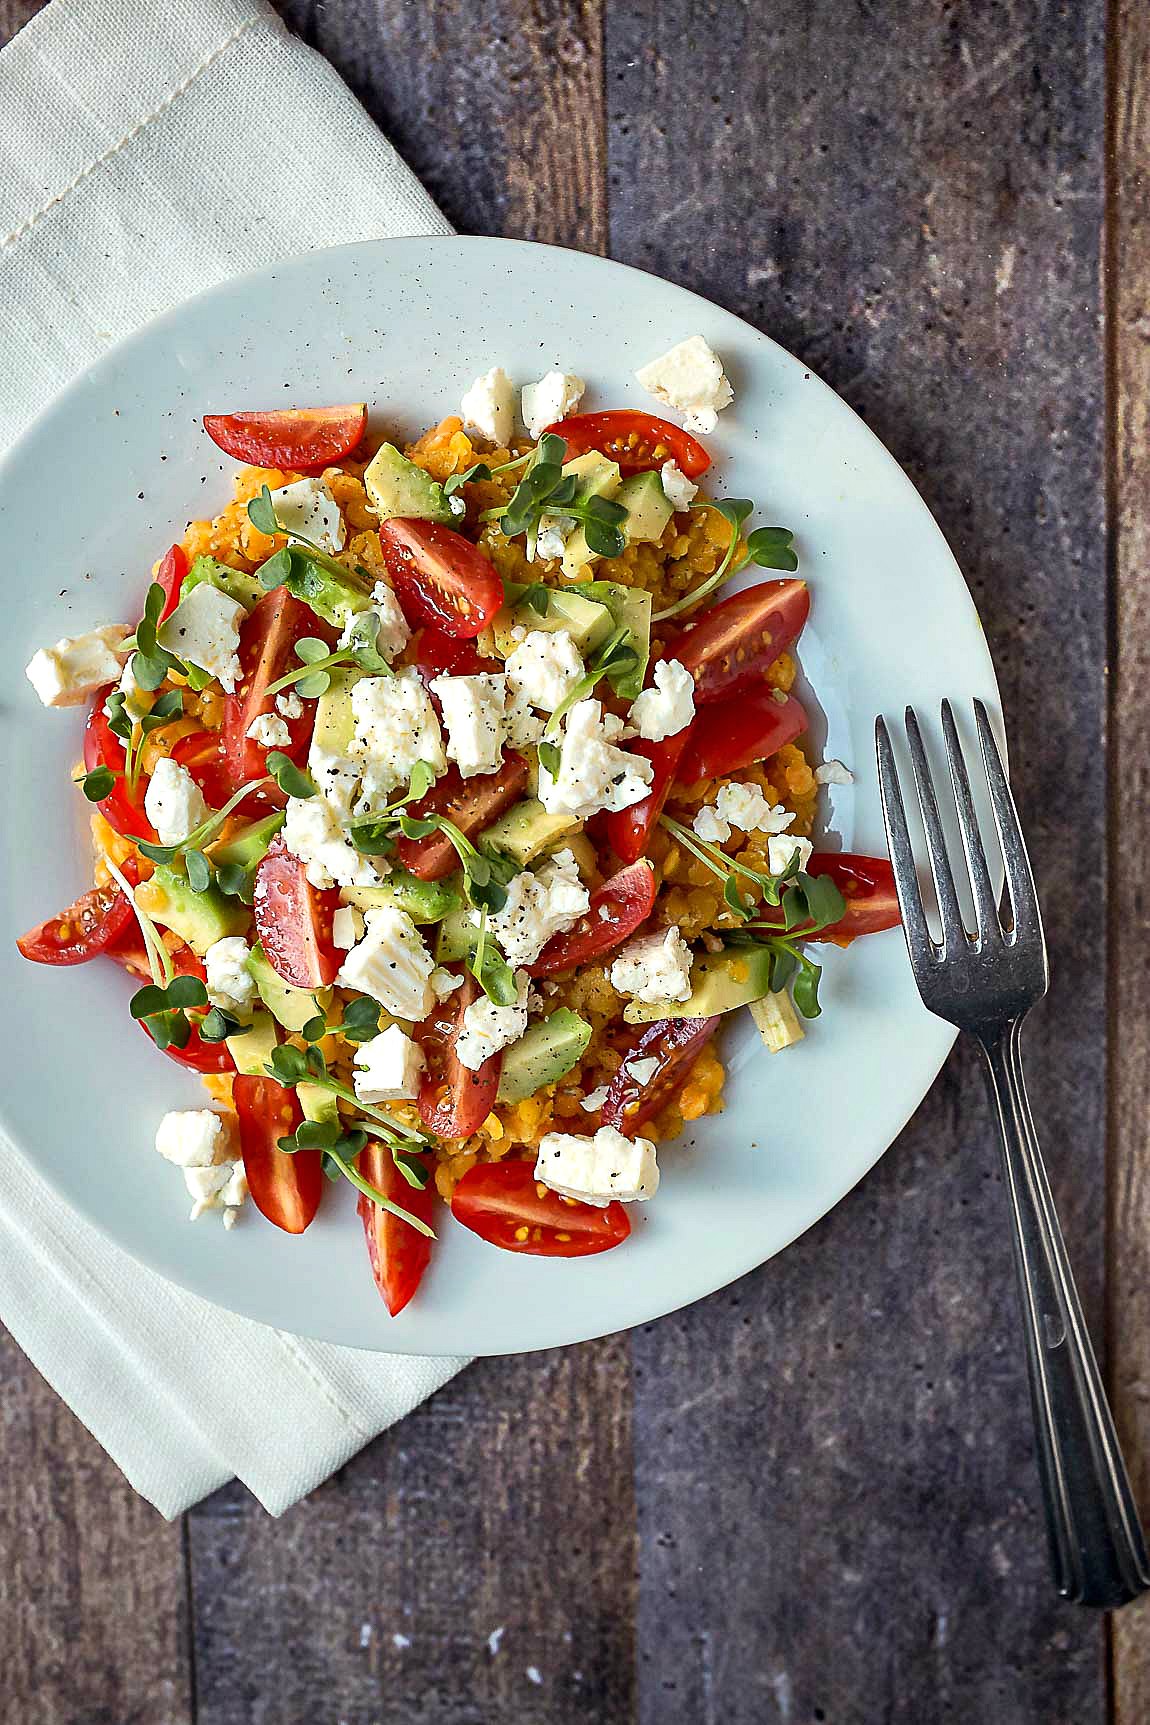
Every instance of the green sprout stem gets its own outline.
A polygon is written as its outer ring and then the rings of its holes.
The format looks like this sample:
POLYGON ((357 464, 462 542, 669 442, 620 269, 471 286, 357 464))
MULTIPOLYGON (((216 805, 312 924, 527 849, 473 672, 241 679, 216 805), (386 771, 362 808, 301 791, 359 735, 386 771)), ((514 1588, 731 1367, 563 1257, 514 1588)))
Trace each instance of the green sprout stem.
MULTIPOLYGON (((736 562, 735 557, 740 540, 740 529, 732 523, 730 541, 719 567, 699 587, 652 616, 652 623, 665 621, 699 604, 744 567, 750 558, 745 555, 736 562)), ((688 506, 692 509, 710 509, 712 505, 706 502, 693 502, 688 506)))

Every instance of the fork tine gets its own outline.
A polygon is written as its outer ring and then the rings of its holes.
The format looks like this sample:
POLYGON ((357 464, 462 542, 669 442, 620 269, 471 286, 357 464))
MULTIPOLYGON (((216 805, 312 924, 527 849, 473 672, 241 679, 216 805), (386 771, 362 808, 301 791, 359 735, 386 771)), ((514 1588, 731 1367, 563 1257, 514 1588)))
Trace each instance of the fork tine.
POLYGON ((942 700, 941 713, 948 762, 975 905, 977 932, 982 942, 999 929, 998 911, 972 797, 968 771, 949 700, 942 700))
POLYGON ((876 721, 876 745, 880 794, 888 845, 906 940, 915 973, 933 960, 935 949, 925 914, 918 882, 913 849, 892 746, 885 720, 880 716, 876 721))
POLYGON ((939 811, 936 790, 914 708, 906 707, 905 720, 912 767, 926 834, 928 857, 934 882, 942 926, 944 951, 950 952, 966 942, 967 936, 957 896, 953 873, 939 811))
POLYGON ((982 701, 975 699, 974 706, 977 729, 997 829, 1005 864, 1006 879, 1012 909, 1015 940, 1028 935, 1042 937, 1042 923, 1034 879, 1013 797, 985 706, 982 701))

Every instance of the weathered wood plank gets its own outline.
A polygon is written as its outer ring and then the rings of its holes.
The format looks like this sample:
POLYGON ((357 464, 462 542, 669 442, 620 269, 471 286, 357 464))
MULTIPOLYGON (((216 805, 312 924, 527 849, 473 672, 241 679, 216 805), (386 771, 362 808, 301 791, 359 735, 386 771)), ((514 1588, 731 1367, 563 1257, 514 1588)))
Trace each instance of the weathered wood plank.
POLYGON ((42 0, 0 0, 0 46, 4 45, 41 7, 42 0))
MULTIPOLYGON (((1104 661, 1106 616, 1098 236, 1102 217, 1103 3, 947 9, 820 0, 802 8, 665 4, 610 9, 607 38, 612 251, 729 304, 801 354, 863 413, 920 484, 969 575, 996 650, 1025 817, 1046 906, 1056 983, 1028 1042, 1028 1063, 1067 1232, 1097 1336, 1101 1317, 1104 1139, 1104 661)), ((1106 1716, 1102 1624, 1057 1604, 1049 1581, 997 1154, 972 1061, 960 1056, 876 1176, 807 1240, 741 1287, 635 1339, 635 1438, 641 1542, 641 1720, 921 1721, 951 1707, 962 1717, 1082 1725, 1106 1716)))
MULTIPOLYGON (((1145 694, 1150 681, 1150 232, 1147 164, 1150 159, 1150 20, 1145 7, 1132 1, 1116 6, 1112 38, 1111 201, 1109 329, 1113 360, 1115 651, 1112 675, 1110 766, 1112 790, 1111 957, 1111 1249, 1110 1304, 1116 1415, 1144 1513, 1150 1515, 1150 1151, 1147 1132, 1146 1077, 1150 1062, 1150 864, 1136 835, 1145 835, 1150 797, 1150 715, 1145 694)), ((1115 1616, 1112 1631, 1115 1725, 1141 1725, 1150 1715, 1150 1606, 1144 1603, 1115 1616)))
POLYGON ((184 1558, 181 1526, 167 1524, 131 1489, 105 1453, 54 1394, 8 1336, 0 1330, 0 1380, 3 1384, 3 1466, 0 1470, 0 1717, 25 1725, 193 1725, 184 1558))

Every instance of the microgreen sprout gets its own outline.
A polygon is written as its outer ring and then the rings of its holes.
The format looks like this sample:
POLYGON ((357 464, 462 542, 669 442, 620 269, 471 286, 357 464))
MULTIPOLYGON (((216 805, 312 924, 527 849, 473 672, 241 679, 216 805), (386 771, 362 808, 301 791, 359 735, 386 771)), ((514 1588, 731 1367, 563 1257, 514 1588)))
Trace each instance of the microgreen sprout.
POLYGON ((346 635, 346 644, 332 650, 318 637, 303 637, 295 643, 295 653, 301 664, 268 686, 265 695, 272 696, 292 686, 303 698, 313 699, 322 696, 330 687, 332 670, 354 666, 373 675, 391 675, 391 666, 379 652, 377 644, 381 620, 378 613, 369 609, 356 616, 346 635))
POLYGON ((242 785, 221 809, 212 813, 181 840, 171 845, 163 845, 144 840, 137 840, 138 848, 153 862, 169 864, 179 857, 202 851, 220 831, 228 817, 245 798, 273 779, 291 797, 303 799, 316 795, 316 789, 310 778, 293 764, 288 756, 278 751, 270 751, 267 756, 268 775, 242 785))
POLYGON ((627 543, 621 526, 629 514, 625 507, 600 495, 581 496, 578 474, 564 474, 562 465, 567 449, 563 437, 547 433, 538 441, 535 456, 505 507, 484 511, 481 521, 497 521, 505 537, 537 536, 541 517, 559 515, 582 524, 589 548, 596 556, 618 557, 627 543))
POLYGON ((209 1004, 206 986, 200 978, 192 975, 175 975, 165 985, 147 984, 135 992, 128 1005, 132 1018, 142 1021, 158 1048, 186 1048, 196 1023, 187 1010, 191 1008, 207 1008, 209 1004))
POLYGON ((538 748, 538 760, 553 779, 558 779, 561 762, 561 751, 556 739, 561 733, 562 720, 575 705, 592 695, 599 680, 604 676, 615 688, 617 680, 634 672, 638 659, 629 629, 621 626, 609 635, 587 666, 584 675, 578 679, 557 706, 548 721, 538 748))
POLYGON ((156 690, 172 671, 189 677, 189 667, 158 642, 158 628, 166 600, 164 589, 157 583, 151 583, 146 594, 143 615, 135 630, 134 649, 130 662, 132 675, 139 688, 149 691, 156 690))
POLYGON ((476 462, 461 472, 451 474, 443 483, 444 494, 449 497, 453 495, 465 484, 489 480, 496 474, 510 471, 520 468, 532 460, 533 451, 512 459, 493 468, 486 462, 476 462))
POLYGON ((653 622, 664 621, 696 606, 749 564, 794 573, 799 565, 792 547, 794 535, 787 529, 775 526, 759 528, 749 534, 744 544, 740 537, 741 527, 756 507, 749 499, 730 498, 709 502, 691 502, 691 509, 710 510, 720 515, 731 527, 731 535, 725 554, 718 567, 700 586, 653 616, 653 622))
POLYGON ((106 856, 104 860, 110 874, 128 900, 134 912, 143 942, 152 982, 157 987, 164 987, 172 980, 173 968, 170 957, 155 924, 137 900, 134 887, 111 858, 106 856))

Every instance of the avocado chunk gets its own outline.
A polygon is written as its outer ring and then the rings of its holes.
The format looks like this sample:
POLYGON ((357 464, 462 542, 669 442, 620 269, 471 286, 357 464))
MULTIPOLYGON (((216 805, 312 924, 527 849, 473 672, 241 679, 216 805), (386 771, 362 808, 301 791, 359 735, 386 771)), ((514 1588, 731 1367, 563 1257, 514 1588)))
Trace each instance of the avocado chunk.
POLYGON ((455 519, 442 486, 392 444, 384 442, 364 473, 364 484, 373 506, 381 519, 400 517, 424 519, 448 525, 455 519))
POLYGON ((303 1082, 297 1086, 296 1093, 304 1118, 308 1121, 320 1124, 339 1124, 338 1100, 333 1093, 319 1085, 303 1082))
POLYGON ((570 1009, 561 1008, 547 1018, 532 1025, 520 1040, 505 1051, 497 1098, 502 1103, 515 1103, 528 1097, 564 1076, 582 1057, 591 1037, 591 1025, 570 1009))
POLYGON ((243 1032, 227 1038, 227 1046, 239 1074, 266 1077, 265 1067, 270 1061, 277 1043, 276 1023, 271 1014, 264 1010, 257 1009, 253 1014, 249 1028, 243 1032))
POLYGON ((169 864, 158 864, 150 879, 137 889, 137 899, 141 908, 159 924, 169 929, 185 941, 197 955, 202 957, 217 940, 246 931, 250 913, 243 904, 226 896, 213 885, 203 892, 194 892, 187 879, 169 864))
POLYGON ((317 701, 311 744, 311 750, 338 756, 346 756, 354 734, 354 717, 351 702, 351 690, 364 673, 357 669, 344 668, 331 671, 329 688, 317 701))
POLYGON ((282 979, 269 963, 261 947, 257 945, 252 948, 247 960, 247 967, 264 1005, 276 1020, 290 1033, 298 1034, 309 1020, 317 1015, 317 1003, 322 1008, 330 1002, 331 990, 320 990, 314 995, 306 990, 295 987, 282 979))
POLYGON ((306 604, 322 619, 342 631, 360 614, 371 608, 371 591, 365 583, 351 571, 327 563, 321 564, 310 557, 300 556, 293 559, 292 571, 285 583, 292 594, 306 604))
POLYGON ((447 881, 425 881, 396 866, 377 887, 347 887, 341 890, 343 902, 363 911, 384 907, 392 907, 404 910, 415 924, 434 924, 461 906, 461 895, 447 881))
MULTIPOLYGON (((621 488, 622 478, 619 466, 594 450, 564 465, 563 473, 577 472, 580 480, 577 497, 582 502, 593 496, 601 496, 608 499, 614 498, 621 488)), ((598 556, 590 549, 583 527, 576 527, 566 540, 561 566, 563 575, 569 580, 577 580, 581 573, 598 556)))
POLYGON ((636 1001, 629 1002, 624 1011, 624 1021, 634 1024, 675 1017, 704 1018, 728 1012, 761 999, 770 992, 771 952, 766 946, 726 946, 721 953, 701 955, 695 958, 691 971, 692 991, 687 1001, 649 1004, 636 1001))
POLYGON ((674 506, 665 495, 659 473, 654 470, 631 475, 622 482, 615 500, 627 509, 628 517, 623 527, 629 542, 658 543, 675 512, 674 506))
POLYGON ((578 651, 585 656, 605 638, 612 626, 610 613, 601 605, 588 600, 581 591, 547 588, 546 611, 537 611, 533 605, 522 602, 522 596, 530 590, 521 584, 505 583, 505 606, 497 613, 492 625, 495 649, 504 658, 508 658, 518 643, 511 632, 516 626, 530 631, 568 630, 578 651))
POLYGON ((179 595, 181 603, 196 586, 206 583, 214 586, 222 593, 245 606, 249 611, 267 594, 257 575, 236 570, 207 555, 196 558, 182 582, 179 595))
POLYGON ((503 814, 484 831, 481 841, 484 847, 492 846, 502 851, 524 867, 557 843, 561 839, 581 830, 583 822, 568 815, 548 813, 537 799, 529 798, 515 805, 503 814))
POLYGON ((461 903, 458 909, 448 914, 439 925, 436 932, 435 959, 438 965, 449 964, 465 958, 474 946, 478 930, 471 920, 471 906, 461 903))
POLYGON ((277 811, 242 828, 232 839, 214 849, 212 853, 213 861, 218 865, 233 864, 249 870, 255 868, 265 855, 273 838, 283 825, 285 817, 283 811, 277 811))
POLYGON ((652 598, 649 592, 606 581, 591 581, 581 585, 580 591, 607 607, 615 628, 622 627, 628 631, 628 643, 636 653, 637 661, 633 669, 611 678, 615 692, 623 699, 634 700, 643 688, 650 649, 652 598))

